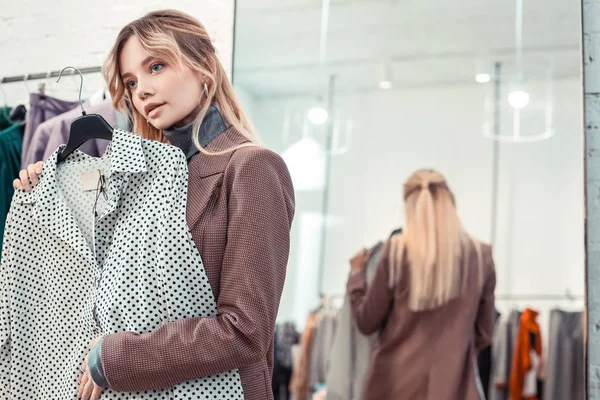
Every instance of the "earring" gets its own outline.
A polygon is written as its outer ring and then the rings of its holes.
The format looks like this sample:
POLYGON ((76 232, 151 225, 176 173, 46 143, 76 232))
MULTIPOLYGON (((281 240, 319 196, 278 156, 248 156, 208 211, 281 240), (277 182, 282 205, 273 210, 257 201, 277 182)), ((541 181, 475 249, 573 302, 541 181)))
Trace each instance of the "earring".
POLYGON ((207 83, 204 83, 204 92, 207 98, 209 97, 208 87, 207 83))
POLYGON ((150 125, 149 122, 149 121, 150 120, 146 119, 148 127, 150 125))

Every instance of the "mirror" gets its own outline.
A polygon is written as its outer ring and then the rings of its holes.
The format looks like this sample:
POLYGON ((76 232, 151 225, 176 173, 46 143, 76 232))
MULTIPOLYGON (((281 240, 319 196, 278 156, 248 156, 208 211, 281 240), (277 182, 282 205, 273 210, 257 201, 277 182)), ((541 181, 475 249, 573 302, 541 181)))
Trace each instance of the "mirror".
MULTIPOLYGON (((280 307, 278 324, 293 323, 299 334, 313 329, 307 316, 326 307, 338 316, 346 294, 350 257, 358 250, 386 240, 394 229, 405 226, 403 183, 418 168, 433 168, 443 174, 456 199, 458 214, 467 232, 492 246, 496 274, 495 307, 498 312, 492 343, 500 343, 499 334, 516 311, 518 325, 525 309, 535 310, 541 339, 540 376, 544 398, 573 399, 584 397, 583 326, 584 296, 584 179, 582 122, 580 5, 578 1, 538 0, 435 2, 397 1, 260 1, 238 2, 236 8, 234 86, 261 140, 285 159, 296 188, 296 211, 286 284, 280 307), (562 377, 556 363, 567 363, 573 377, 562 377), (565 361, 560 354, 570 345, 574 357, 565 361)), ((502 378, 486 369, 481 358, 477 369, 486 397, 500 384, 507 391, 512 365, 502 378)), ((309 393, 325 395, 331 374, 325 369, 308 384, 309 393)), ((279 395, 288 396, 289 380, 274 384, 279 395)), ((340 335, 330 332, 324 341, 330 349, 340 335)), ((492 366, 498 360, 489 355, 492 366)))

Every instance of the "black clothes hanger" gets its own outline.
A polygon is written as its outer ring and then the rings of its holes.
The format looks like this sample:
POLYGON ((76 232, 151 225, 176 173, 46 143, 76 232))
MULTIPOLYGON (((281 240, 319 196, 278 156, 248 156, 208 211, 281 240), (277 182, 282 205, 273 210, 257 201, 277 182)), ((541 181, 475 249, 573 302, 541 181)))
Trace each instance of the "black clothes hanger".
POLYGON ((21 104, 17 106, 10 112, 9 118, 12 122, 17 123, 18 123, 22 122, 26 120, 27 108, 23 105, 21 104))
POLYGON ((112 140, 113 134, 113 128, 100 114, 86 114, 81 98, 83 85, 83 75, 77 68, 71 67, 65 67, 60 73, 57 82, 60 81, 62 74, 65 69, 72 68, 76 70, 80 76, 79 102, 82 110, 82 115, 74 120, 70 127, 69 137, 65 148, 58 155, 57 163, 61 163, 80 146, 87 141, 93 139, 99 139, 112 140))
POLYGON ((404 232, 403 231, 401 226, 400 228, 395 229, 390 235, 390 239, 393 235, 400 233, 404 232))

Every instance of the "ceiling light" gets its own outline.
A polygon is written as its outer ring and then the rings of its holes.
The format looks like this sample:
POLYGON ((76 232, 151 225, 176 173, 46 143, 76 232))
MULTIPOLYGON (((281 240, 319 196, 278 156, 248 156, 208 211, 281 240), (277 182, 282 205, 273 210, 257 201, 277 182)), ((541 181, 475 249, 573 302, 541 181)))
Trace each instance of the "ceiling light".
POLYGON ((378 85, 380 89, 391 89, 392 87, 392 82, 388 80, 381 80, 378 85))
POLYGON ((321 125, 327 121, 328 115, 327 110, 321 107, 314 107, 308 110, 308 117, 309 121, 316 125, 321 125))
POLYGON ((380 89, 387 90, 392 88, 392 72, 390 64, 387 58, 382 58, 379 64, 378 69, 378 77, 377 75, 378 86, 380 89))
POLYGON ((293 144, 282 152, 282 156, 289 170, 295 191, 301 191, 322 190, 325 185, 325 152, 316 140, 306 137, 293 144))
POLYGON ((481 83, 486 83, 490 82, 491 78, 489 74, 485 73, 478 73, 475 78, 476 82, 481 83))
POLYGON ((520 90, 515 90, 508 94, 508 101, 511 106, 516 109, 520 109, 526 107, 529 103, 529 99, 530 99, 529 95, 526 91, 520 90))

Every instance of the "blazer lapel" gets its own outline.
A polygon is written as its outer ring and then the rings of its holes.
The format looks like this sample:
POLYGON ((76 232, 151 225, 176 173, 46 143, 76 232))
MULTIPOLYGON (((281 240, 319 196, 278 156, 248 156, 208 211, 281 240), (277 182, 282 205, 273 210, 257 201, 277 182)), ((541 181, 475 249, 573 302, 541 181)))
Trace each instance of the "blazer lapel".
MULTIPOLYGON (((216 195, 221 186, 224 172, 234 151, 223 154, 213 155, 206 155, 201 152, 189 163, 188 168, 189 175, 188 182, 187 217, 188 229, 193 230, 209 205, 210 200, 216 195)), ((206 151, 216 153, 237 146, 249 140, 231 127, 212 141, 206 148, 206 151)))

